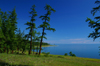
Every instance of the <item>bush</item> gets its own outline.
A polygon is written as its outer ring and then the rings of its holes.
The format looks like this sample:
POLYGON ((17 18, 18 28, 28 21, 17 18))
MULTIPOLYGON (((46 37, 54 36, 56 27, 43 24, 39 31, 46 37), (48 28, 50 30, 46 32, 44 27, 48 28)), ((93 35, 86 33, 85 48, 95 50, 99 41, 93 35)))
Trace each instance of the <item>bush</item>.
POLYGON ((69 54, 65 53, 64 56, 67 56, 69 54))
POLYGON ((70 56, 72 56, 72 52, 69 52, 70 56))
POLYGON ((72 56, 76 57, 76 55, 71 52, 69 52, 70 56, 72 56))
POLYGON ((73 53, 72 56, 76 57, 75 53, 74 55, 73 53))

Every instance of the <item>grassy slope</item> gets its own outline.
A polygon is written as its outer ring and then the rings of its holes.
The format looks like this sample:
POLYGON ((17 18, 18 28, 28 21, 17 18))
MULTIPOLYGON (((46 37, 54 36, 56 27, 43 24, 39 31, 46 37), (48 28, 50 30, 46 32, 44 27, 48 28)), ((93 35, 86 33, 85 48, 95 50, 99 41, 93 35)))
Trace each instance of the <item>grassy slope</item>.
POLYGON ((69 56, 55 55, 49 55, 49 57, 44 57, 44 56, 42 53, 40 57, 36 57, 36 55, 32 55, 31 53, 31 55, 27 55, 27 54, 28 52, 25 53, 26 55, 12 54, 0 53, 0 65, 3 66, 4 66, 5 62, 7 65, 15 65, 13 66, 17 65, 22 66, 26 65, 29 66, 27 65, 34 66, 100 66, 100 59, 96 59, 86 58, 73 57, 69 56))

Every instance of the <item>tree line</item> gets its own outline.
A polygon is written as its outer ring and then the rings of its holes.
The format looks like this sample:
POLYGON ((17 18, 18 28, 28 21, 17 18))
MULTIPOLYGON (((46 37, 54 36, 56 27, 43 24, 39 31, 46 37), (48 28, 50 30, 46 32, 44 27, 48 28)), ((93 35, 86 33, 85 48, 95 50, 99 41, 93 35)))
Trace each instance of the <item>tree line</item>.
POLYGON ((43 43, 43 38, 46 39, 48 39, 44 36, 46 35, 45 30, 52 30, 54 33, 55 29, 53 28, 51 28, 49 22, 50 22, 50 18, 51 12, 55 12, 55 10, 49 5, 47 5, 44 7, 47 12, 46 14, 40 16, 39 19, 40 17, 43 21, 44 22, 37 27, 36 26, 35 21, 36 21, 35 17, 37 17, 37 12, 35 11, 35 7, 37 6, 33 5, 30 12, 28 13, 32 15, 28 17, 30 17, 30 22, 25 23, 24 25, 28 25, 28 28, 27 26, 26 30, 29 29, 29 33, 28 34, 24 34, 24 30, 22 33, 19 27, 19 30, 17 27, 17 16, 15 8, 14 7, 13 11, 4 12, 0 10, 0 53, 2 53, 7 52, 7 53, 11 52, 13 54, 15 50, 19 52, 19 50, 23 50, 22 51, 23 54, 27 49, 29 53, 27 54, 31 54, 32 48, 33 50, 33 54, 34 52, 34 50, 37 49, 37 55, 39 53, 39 56, 41 53, 41 48, 43 44, 46 45, 48 45, 48 43, 43 43), (38 28, 42 28, 42 36, 41 33, 36 31, 37 28, 38 30, 38 28), (29 42, 29 38, 31 39, 29 42), (36 48, 34 47, 37 46, 36 48), (38 53, 38 49, 39 51, 38 53))

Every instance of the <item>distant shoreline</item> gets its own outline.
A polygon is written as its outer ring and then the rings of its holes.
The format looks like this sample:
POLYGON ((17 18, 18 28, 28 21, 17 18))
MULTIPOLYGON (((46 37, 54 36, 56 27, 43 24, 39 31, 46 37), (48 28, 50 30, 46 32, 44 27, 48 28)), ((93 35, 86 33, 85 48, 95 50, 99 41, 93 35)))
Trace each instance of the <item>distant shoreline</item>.
MULTIPOLYGON (((42 45, 42 47, 47 47, 54 46, 58 46, 56 45, 42 45)), ((36 45, 35 47, 37 47, 36 45)))
POLYGON ((58 46, 56 45, 44 45, 41 47, 47 47, 54 46, 58 46))

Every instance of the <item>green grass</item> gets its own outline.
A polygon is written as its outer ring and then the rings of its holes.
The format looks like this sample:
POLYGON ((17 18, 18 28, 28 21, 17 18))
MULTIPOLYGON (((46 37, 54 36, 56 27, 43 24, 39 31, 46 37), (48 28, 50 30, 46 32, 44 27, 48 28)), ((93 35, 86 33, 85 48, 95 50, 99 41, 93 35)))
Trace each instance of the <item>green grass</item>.
POLYGON ((29 52, 25 52, 26 55, 21 55, 21 51, 20 54, 12 54, 0 53, 0 66, 5 66, 5 64, 11 66, 11 65, 15 66, 19 65, 17 66, 100 66, 100 59, 95 59, 87 58, 73 57, 69 56, 57 55, 48 55, 48 57, 45 57, 44 54, 42 54, 38 57, 35 56, 37 55, 31 55, 33 54, 29 55, 27 53, 29 52))

